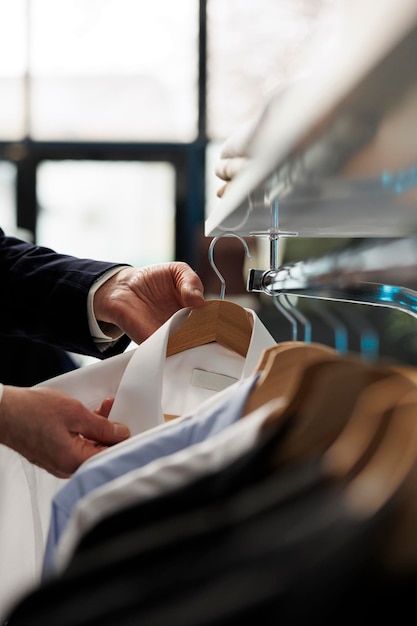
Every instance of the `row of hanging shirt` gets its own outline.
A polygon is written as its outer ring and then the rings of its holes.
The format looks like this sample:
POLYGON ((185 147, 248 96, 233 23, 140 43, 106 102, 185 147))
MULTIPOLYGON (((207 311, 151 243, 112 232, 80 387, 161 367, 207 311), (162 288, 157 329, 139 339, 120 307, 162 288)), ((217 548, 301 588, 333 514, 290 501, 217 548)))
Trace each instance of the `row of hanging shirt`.
POLYGON ((253 312, 226 301, 217 301, 195 311, 181 310, 142 345, 124 354, 45 383, 77 395, 91 407, 109 383, 117 397, 110 417, 129 424, 133 437, 88 461, 67 481, 52 478, 31 481, 44 491, 41 499, 32 491, 30 519, 39 524, 37 554, 43 554, 39 579, 9 606, 4 619, 10 626, 118 624, 187 625, 240 623, 243 618, 260 620, 262 624, 311 621, 351 623, 360 607, 362 617, 395 616, 399 601, 412 601, 416 562, 416 528, 417 392, 415 371, 384 364, 367 364, 354 355, 342 356, 327 346, 290 341, 277 344, 253 312), (241 347, 240 354, 230 347, 231 336, 241 347), (40 509, 49 497, 53 507, 40 509))

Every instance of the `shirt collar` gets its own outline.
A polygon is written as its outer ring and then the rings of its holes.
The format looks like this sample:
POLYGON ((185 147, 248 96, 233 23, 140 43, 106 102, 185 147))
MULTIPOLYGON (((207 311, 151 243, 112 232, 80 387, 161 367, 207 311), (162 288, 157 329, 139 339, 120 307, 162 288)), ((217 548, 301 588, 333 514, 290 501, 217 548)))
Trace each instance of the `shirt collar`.
MULTIPOLYGON (((161 423, 162 415, 161 404, 164 364, 168 340, 173 333, 180 328, 190 313, 191 308, 184 308, 177 312, 145 341, 137 347, 128 363, 120 383, 110 415, 111 420, 122 422, 127 425, 133 434, 152 428, 161 423), (131 410, 136 405, 140 411, 140 420, 137 419, 137 412, 131 410), (138 420, 141 424, 138 431, 138 420)), ((277 343, 272 337, 253 310, 245 309, 251 316, 253 328, 249 348, 245 359, 241 378, 245 378, 253 374, 263 350, 277 343)))

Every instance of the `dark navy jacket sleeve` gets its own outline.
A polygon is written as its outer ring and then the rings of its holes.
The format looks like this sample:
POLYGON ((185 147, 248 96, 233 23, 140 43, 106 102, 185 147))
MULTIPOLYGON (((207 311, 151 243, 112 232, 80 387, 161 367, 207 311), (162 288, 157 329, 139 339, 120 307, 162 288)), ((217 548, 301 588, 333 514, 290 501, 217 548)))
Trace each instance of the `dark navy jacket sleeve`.
POLYGON ((8 236, 0 228, 0 334, 7 336, 29 337, 34 340, 57 346, 69 351, 102 358, 122 352, 131 341, 125 336, 118 341, 116 345, 102 353, 98 351, 89 331, 87 313, 87 299, 89 290, 95 280, 108 270, 122 264, 85 259, 59 254, 48 248, 42 247, 8 236))

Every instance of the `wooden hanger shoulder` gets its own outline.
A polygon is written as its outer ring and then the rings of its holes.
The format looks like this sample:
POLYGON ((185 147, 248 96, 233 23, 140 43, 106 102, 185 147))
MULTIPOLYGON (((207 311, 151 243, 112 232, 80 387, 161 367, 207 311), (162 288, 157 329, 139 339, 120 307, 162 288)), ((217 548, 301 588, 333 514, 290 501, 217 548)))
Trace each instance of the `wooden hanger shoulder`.
POLYGON ((342 432, 349 420, 354 410, 356 403, 362 392, 376 381, 386 378, 390 375, 379 368, 371 368, 359 360, 343 357, 339 361, 315 363, 308 370, 302 381, 300 388, 292 404, 288 410, 292 412, 291 426, 276 457, 277 462, 284 464, 306 458, 312 455, 323 454, 342 432))
POLYGON ((417 385, 417 368, 415 367, 403 365, 392 365, 391 368, 394 372, 398 372, 398 373, 412 381, 413 383, 417 385))
MULTIPOLYGON (((349 484, 347 494, 350 504, 359 512, 370 514, 381 508, 384 504, 396 494, 397 504, 401 503, 401 495, 406 496, 403 501, 406 505, 408 500, 414 512, 414 519, 417 512, 414 504, 417 473, 417 389, 414 393, 414 401, 409 394, 409 403, 396 406, 390 412, 384 436, 363 468, 349 484)), ((414 525, 413 534, 413 541, 417 550, 414 525)))
POLYGON ((289 404, 297 393, 303 376, 307 368, 314 363, 339 360, 340 356, 335 350, 321 344, 306 344, 302 342, 286 342, 285 345, 280 344, 265 351, 261 361, 263 361, 263 371, 257 365, 256 371, 261 371, 261 375, 255 387, 248 398, 243 414, 246 415, 271 400, 281 396, 285 398, 285 407, 289 404))
MULTIPOLYGON (((271 358, 275 358, 275 356, 287 350, 297 348, 303 348, 306 346, 311 344, 307 344, 302 341, 289 340, 287 341, 282 341, 278 343, 274 346, 264 349, 257 364, 255 368, 255 372, 264 372, 269 367, 267 363, 271 358)), ((314 345, 320 345, 324 350, 328 350, 326 346, 318 344, 312 344, 314 345)), ((329 348, 333 352, 335 351, 329 348)))
POLYGON ((347 422, 340 435, 327 450, 323 456, 323 467, 325 472, 333 478, 343 478, 355 472, 360 464, 364 464, 368 455, 373 453, 374 446, 382 435, 386 426, 388 413, 396 407, 409 402, 416 392, 416 387, 409 379, 394 373, 368 386, 360 393, 353 410, 347 422))
POLYGON ((203 306, 192 309, 188 317, 182 326, 169 339, 166 353, 167 357, 192 348, 210 343, 215 342, 245 357, 248 351, 252 335, 252 324, 249 314, 242 306, 227 300, 207 300, 203 306))

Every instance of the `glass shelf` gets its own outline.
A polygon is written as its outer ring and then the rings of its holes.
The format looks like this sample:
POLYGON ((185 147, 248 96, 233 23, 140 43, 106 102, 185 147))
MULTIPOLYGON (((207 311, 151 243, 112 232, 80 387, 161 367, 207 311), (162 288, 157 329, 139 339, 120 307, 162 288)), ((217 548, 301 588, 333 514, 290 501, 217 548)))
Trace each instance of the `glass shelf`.
POLYGON ((241 236, 362 237, 402 237, 417 231, 417 0, 402 0, 398 3, 385 3, 384 7, 376 0, 365 2, 351 1, 338 48, 326 66, 272 98, 266 105, 247 144, 248 164, 229 184, 218 205, 206 219, 205 236, 218 236, 226 232, 233 232, 241 236))

